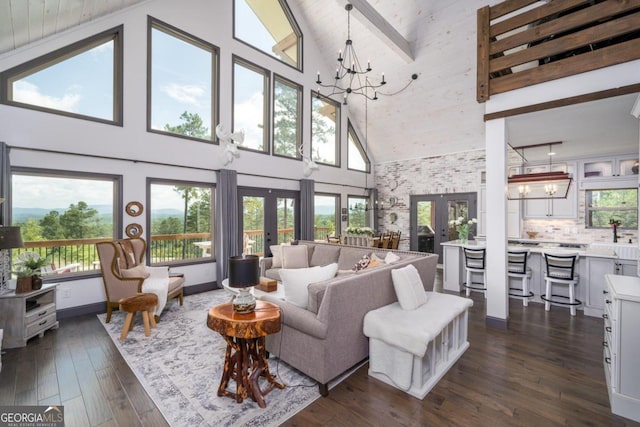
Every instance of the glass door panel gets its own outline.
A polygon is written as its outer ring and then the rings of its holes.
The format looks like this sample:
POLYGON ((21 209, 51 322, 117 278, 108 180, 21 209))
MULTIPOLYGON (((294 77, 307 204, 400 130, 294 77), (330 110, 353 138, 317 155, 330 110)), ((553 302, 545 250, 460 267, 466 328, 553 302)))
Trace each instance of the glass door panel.
POLYGON ((432 201, 417 201, 417 250, 420 252, 433 252, 434 250, 435 207, 435 203, 432 201))
POLYGON ((466 220, 470 219, 468 214, 469 210, 469 200, 451 200, 447 202, 448 221, 447 219, 448 231, 448 240, 454 240, 458 239, 457 231, 456 226, 451 224, 451 221, 455 220, 460 217, 466 220))
POLYGON ((265 198, 258 196, 242 196, 242 203, 243 216, 242 227, 242 253, 247 254, 252 254, 264 256, 265 230, 265 198))
POLYGON ((277 199, 277 222, 278 226, 277 235, 277 244, 287 243, 294 239, 296 234, 295 223, 296 214, 295 209, 295 198, 279 197, 277 199))

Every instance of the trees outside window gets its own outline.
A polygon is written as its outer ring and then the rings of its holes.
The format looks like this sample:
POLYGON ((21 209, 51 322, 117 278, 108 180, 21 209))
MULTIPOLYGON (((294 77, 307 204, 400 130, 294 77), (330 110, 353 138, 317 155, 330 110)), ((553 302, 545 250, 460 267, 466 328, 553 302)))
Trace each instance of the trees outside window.
POLYGON ((274 85, 273 139, 273 153, 276 155, 295 158, 302 158, 299 149, 302 143, 302 113, 301 109, 302 103, 302 87, 279 76, 275 76, 274 85))
POLYGON ((623 189, 589 190, 585 191, 586 199, 586 212, 585 219, 587 228, 607 228, 611 227, 611 220, 620 222, 619 228, 638 229, 638 190, 635 188, 623 189))
POLYGON ((319 240, 325 240, 328 235, 338 235, 340 232, 339 228, 340 220, 339 202, 340 196, 336 194, 326 194, 316 193, 314 196, 314 239, 319 240))
POLYGON ((189 183, 177 181, 168 181, 150 180, 149 185, 150 236, 149 251, 149 259, 151 264, 183 263, 198 260, 212 260, 214 256, 213 218, 212 199, 214 193, 212 184, 189 183))
POLYGON ((30 170, 17 168, 12 175, 11 209, 12 225, 20 227, 25 248, 12 250, 13 257, 24 251, 32 251, 37 253, 62 274, 71 274, 78 275, 96 273, 99 268, 95 242, 116 239, 120 226, 119 213, 121 204, 118 192, 121 178, 117 176, 50 171, 30 170))
POLYGON ((340 152, 339 133, 339 124, 340 107, 338 103, 326 97, 320 95, 316 92, 312 92, 312 125, 311 148, 313 160, 319 163, 335 166, 340 166, 339 154, 340 152))
POLYGON ((368 213, 367 206, 369 199, 365 197, 352 196, 348 196, 348 227, 363 227, 368 226, 368 213))

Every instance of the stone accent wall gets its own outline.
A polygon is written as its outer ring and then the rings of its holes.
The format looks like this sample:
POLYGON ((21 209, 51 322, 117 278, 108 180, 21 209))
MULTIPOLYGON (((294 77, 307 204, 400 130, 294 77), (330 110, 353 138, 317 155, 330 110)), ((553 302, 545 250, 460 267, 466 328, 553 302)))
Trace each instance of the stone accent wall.
MULTIPOLYGON (((379 201, 384 202, 384 210, 378 211, 379 231, 401 231, 402 238, 409 237, 410 217, 410 195, 417 195, 456 193, 477 192, 480 184, 481 173, 485 168, 485 149, 439 156, 376 164, 374 182, 378 192, 379 201), (397 198, 396 206, 389 206, 389 198, 397 198), (396 221, 391 221, 390 213, 394 213, 398 216, 396 221)), ((400 249, 409 249, 409 241, 403 240, 400 245, 400 249)))

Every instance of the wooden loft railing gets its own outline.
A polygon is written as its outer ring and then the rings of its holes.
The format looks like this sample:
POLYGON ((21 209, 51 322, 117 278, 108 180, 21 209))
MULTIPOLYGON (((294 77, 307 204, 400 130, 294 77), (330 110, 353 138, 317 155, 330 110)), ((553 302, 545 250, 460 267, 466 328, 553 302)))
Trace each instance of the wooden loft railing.
POLYGON ((640 59, 640 0, 551 0, 547 3, 536 0, 508 0, 501 3, 479 9, 477 13, 477 35, 478 39, 477 60, 477 102, 485 102, 492 95, 633 60, 640 59))

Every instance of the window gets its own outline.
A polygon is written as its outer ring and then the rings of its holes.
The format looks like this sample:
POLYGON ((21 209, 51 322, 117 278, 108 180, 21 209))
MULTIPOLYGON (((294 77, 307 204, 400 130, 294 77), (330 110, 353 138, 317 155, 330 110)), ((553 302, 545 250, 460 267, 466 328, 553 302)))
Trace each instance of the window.
POLYGON ((630 188, 626 189, 586 190, 586 228, 607 228, 611 227, 611 220, 620 221, 620 228, 631 229, 638 229, 638 192, 636 188, 630 188))
POLYGON ((122 125, 122 27, 118 27, 57 50, 3 72, 0 76, 0 80, 3 90, 2 103, 79 118, 88 119, 113 124, 122 125))
POLYGON ((203 260, 210 261, 214 258, 213 213, 213 202, 214 186, 210 184, 200 184, 176 181, 164 181, 149 179, 149 186, 150 240, 149 249, 149 260, 151 264, 162 264, 183 263, 195 260, 203 260))
POLYGON ((298 85, 287 80, 279 76, 275 76, 274 83, 273 137, 273 153, 276 155, 295 158, 302 158, 298 149, 301 145, 302 131, 301 132, 302 102, 302 88, 298 85))
POLYGON ((326 240, 327 236, 339 234, 340 230, 339 229, 340 220, 339 213, 339 195, 331 194, 324 194, 316 193, 314 196, 314 240, 326 240))
POLYGON ((363 227, 368 226, 368 210, 367 208, 369 199, 365 197, 348 196, 348 227, 363 227))
POLYGON ((348 123, 348 155, 347 159, 348 169, 350 169, 367 172, 370 172, 370 162, 366 152, 363 147, 350 121, 348 123))
POLYGON ((12 174, 11 207, 12 226, 20 226, 25 248, 12 250, 13 258, 25 251, 32 251, 47 259, 48 271, 42 278, 58 280, 62 275, 76 276, 98 273, 100 269, 98 256, 95 246, 96 242, 117 238, 121 227, 119 213, 122 212, 120 198, 121 178, 117 176, 16 168, 12 174))
POLYGON ((268 71, 234 56, 233 63, 233 131, 244 129, 245 137, 240 147, 252 150, 266 152, 268 151, 268 111, 269 75, 268 71))
POLYGON ((234 0, 234 37, 278 59, 286 64, 301 70, 302 66, 302 34, 287 5, 284 0, 234 0))
POLYGON ((149 48, 148 109, 148 131, 170 134, 197 140, 214 141, 217 116, 217 100, 218 48, 159 21, 149 18, 149 48))
POLYGON ((313 160, 319 163, 336 166, 340 166, 339 155, 340 150, 339 141, 339 118, 340 108, 338 103, 313 91, 312 96, 312 124, 311 147, 313 160))

